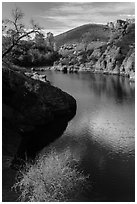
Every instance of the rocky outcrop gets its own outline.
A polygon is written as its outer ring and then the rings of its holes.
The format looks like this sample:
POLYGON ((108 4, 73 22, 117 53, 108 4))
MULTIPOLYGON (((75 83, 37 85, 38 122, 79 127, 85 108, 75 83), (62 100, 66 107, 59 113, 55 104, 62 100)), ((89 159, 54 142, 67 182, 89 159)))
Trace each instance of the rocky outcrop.
POLYGON ((54 63, 53 69, 58 71, 62 71, 67 73, 85 71, 92 71, 97 73, 112 74, 127 76, 129 77, 131 81, 135 81, 135 23, 134 19, 129 21, 129 19, 125 21, 121 20, 117 20, 115 23, 111 22, 107 25, 110 30, 111 35, 109 41, 106 43, 100 42, 96 48, 96 42, 92 44, 92 48, 88 48, 91 46, 87 46, 86 45, 87 49, 79 50, 79 46, 75 44, 62 46, 61 49, 62 56, 59 61, 54 63), (66 52, 67 49, 67 54, 66 52))
POLYGON ((47 80, 47 76, 44 74, 39 74, 38 72, 34 72, 30 71, 32 72, 24 72, 25 75, 32 78, 33 79, 42 81, 46 83, 51 83, 47 80))
POLYGON ((121 65, 120 70, 121 73, 125 72, 127 75, 131 75, 132 73, 132 76, 134 71, 135 73, 135 49, 133 48, 131 48, 127 54, 121 65))
POLYGON ((118 47, 114 45, 112 46, 108 46, 104 53, 101 56, 95 64, 94 67, 95 67, 95 71, 101 71, 105 73, 115 74, 119 74, 120 72, 120 68, 122 61, 123 57, 120 50, 120 47, 118 47))
POLYGON ((112 74, 128 76, 132 75, 132 82, 134 77, 133 76, 135 72, 135 51, 134 47, 127 49, 127 53, 126 54, 124 53, 123 52, 121 47, 114 44, 109 44, 111 45, 106 45, 102 47, 95 49, 94 50, 91 54, 91 55, 87 57, 86 61, 82 61, 83 57, 82 55, 75 57, 77 61, 78 62, 70 65, 69 64, 65 65, 60 62, 56 66, 56 63, 52 68, 53 70, 71 72, 89 71, 93 71, 99 73, 99 72, 107 74, 112 74))
MULTIPOLYGON (((132 81, 134 80, 135 72, 135 26, 134 22, 127 21, 117 20, 112 30, 112 34, 106 48, 104 52, 102 52, 96 63, 94 65, 95 71, 100 72, 100 71, 104 73, 122 75, 130 77, 131 75, 131 79, 132 81)), ((95 51, 99 53, 97 54, 100 55, 99 49, 95 51)))
POLYGON ((48 83, 45 83, 39 80, 35 80, 22 74, 9 69, 3 69, 2 83, 2 87, 3 117, 3 155, 8 154, 16 157, 13 159, 17 161, 17 158, 25 159, 25 157, 35 157, 36 153, 51 142, 61 135, 65 129, 69 120, 73 118, 76 112, 76 102, 74 98, 61 90, 57 88, 52 86, 48 83))
POLYGON ((132 78, 132 82, 135 75, 135 50, 134 48, 130 49, 126 56, 124 56, 121 52, 121 48, 114 45, 112 47, 108 46, 106 50, 101 56, 95 64, 94 67, 96 72, 101 72, 110 74, 114 74, 127 76, 132 78))

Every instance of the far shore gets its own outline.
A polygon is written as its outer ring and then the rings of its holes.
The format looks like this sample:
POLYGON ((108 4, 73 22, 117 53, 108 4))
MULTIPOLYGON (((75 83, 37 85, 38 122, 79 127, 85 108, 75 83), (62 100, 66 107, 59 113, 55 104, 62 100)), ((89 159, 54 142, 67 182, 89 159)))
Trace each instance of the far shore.
POLYGON ((65 67, 65 68, 68 66, 64 65, 66 66, 48 66, 39 67, 35 67, 28 69, 27 70, 35 72, 36 71, 38 71, 43 72, 48 70, 61 72, 66 73, 76 73, 85 72, 89 72, 97 74, 112 75, 122 76, 125 77, 130 78, 128 79, 132 82, 135 82, 135 73, 134 73, 131 75, 128 74, 123 72, 119 73, 121 72, 108 71, 104 70, 92 70, 95 68, 91 69, 92 68, 86 68, 86 67, 82 69, 75 69, 70 71, 69 69, 69 65, 68 67, 65 71, 64 68, 65 67))

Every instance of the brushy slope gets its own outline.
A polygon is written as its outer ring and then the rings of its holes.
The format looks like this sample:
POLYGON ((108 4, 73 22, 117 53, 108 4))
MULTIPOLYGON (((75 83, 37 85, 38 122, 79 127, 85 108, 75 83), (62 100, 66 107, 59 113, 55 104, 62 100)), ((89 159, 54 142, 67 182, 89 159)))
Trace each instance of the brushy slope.
POLYGON ((86 35, 88 35, 88 39, 86 39, 90 42, 94 41, 95 40, 105 41, 106 43, 110 37, 110 31, 107 26, 99 24, 86 24, 73 29, 61 34, 56 36, 55 39, 57 43, 58 46, 60 46, 66 43, 66 44, 73 43, 77 43, 81 42, 83 38, 87 37, 86 35))

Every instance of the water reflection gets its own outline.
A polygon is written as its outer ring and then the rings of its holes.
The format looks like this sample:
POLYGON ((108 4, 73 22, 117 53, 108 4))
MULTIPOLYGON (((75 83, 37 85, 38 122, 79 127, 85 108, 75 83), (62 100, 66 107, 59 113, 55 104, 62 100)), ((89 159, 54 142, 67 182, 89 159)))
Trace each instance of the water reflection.
POLYGON ((108 76, 100 74, 91 74, 83 73, 83 74, 78 76, 78 78, 82 80, 84 82, 90 81, 89 86, 89 87, 96 95, 100 96, 103 94, 104 94, 108 97, 112 97, 114 100, 114 97, 116 101, 120 103, 124 102, 127 97, 129 99, 134 97, 134 83, 130 84, 128 79, 123 77, 115 76, 108 76))
POLYGON ((85 92, 89 92, 88 91, 92 92, 97 96, 102 97, 100 96, 105 95, 107 97, 115 99, 116 102, 122 103, 128 100, 130 103, 134 103, 135 91, 135 83, 133 83, 129 82, 129 79, 121 76, 107 75, 100 74, 86 73, 71 74, 63 75, 63 74, 59 72, 55 72, 47 71, 46 73, 47 75, 49 80, 55 85, 61 88, 70 92, 71 94, 75 90, 77 92, 83 89, 84 89, 85 92))
POLYGON ((55 85, 74 96, 77 101, 77 111, 76 115, 70 123, 61 138, 52 144, 60 151, 68 147, 69 147, 72 153, 79 161, 80 167, 86 171, 84 172, 90 173, 94 188, 84 197, 85 201, 91 201, 97 194, 97 201, 134 201, 134 186, 135 174, 134 176, 135 168, 134 162, 135 152, 134 140, 135 134, 135 89, 134 84, 129 82, 127 78, 115 76, 108 76, 104 75, 87 73, 69 74, 64 75, 59 72, 46 72, 48 79, 55 85))
POLYGON ((25 162, 27 158, 27 160, 31 160, 35 158, 38 152, 46 146, 48 145, 56 139, 60 137, 62 135, 68 124, 66 120, 65 119, 63 120, 62 121, 58 119, 53 121, 43 128, 44 127, 37 127, 34 131, 22 133, 22 139, 19 146, 15 156, 12 162, 12 165, 17 167, 21 165, 21 166, 23 165, 23 161, 25 162))
POLYGON ((59 139, 51 145, 59 152, 65 151, 68 147, 70 149, 72 154, 79 163, 79 168, 84 170, 85 174, 90 174, 90 179, 93 187, 89 189, 89 192, 82 197, 83 201, 93 201, 95 198, 97 202, 108 201, 110 202, 113 201, 117 202, 118 201, 134 201, 134 179, 135 181, 134 172, 134 168, 131 168, 131 166, 134 167, 134 158, 130 159, 130 161, 125 160, 126 154, 119 156, 119 153, 111 151, 111 148, 106 148, 102 146, 97 142, 90 140, 90 137, 83 137, 83 131, 79 136, 79 141, 76 135, 70 135, 65 137, 65 136, 59 139))

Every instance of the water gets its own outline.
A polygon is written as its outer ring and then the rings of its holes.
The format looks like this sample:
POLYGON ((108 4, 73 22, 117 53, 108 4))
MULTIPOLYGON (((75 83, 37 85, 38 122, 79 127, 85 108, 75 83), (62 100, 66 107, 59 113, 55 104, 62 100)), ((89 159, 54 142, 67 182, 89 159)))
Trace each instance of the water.
POLYGON ((76 115, 69 123, 67 128, 61 137, 53 145, 60 151, 69 147, 72 153, 80 162, 81 167, 86 173, 90 174, 90 178, 92 182, 93 189, 83 198, 81 196, 80 201, 124 201, 134 201, 135 159, 135 88, 134 83, 130 83, 128 79, 123 77, 86 73, 70 74, 64 74, 60 72, 50 71, 46 71, 45 73, 53 85, 58 87, 70 94, 77 100, 77 111, 76 115))

